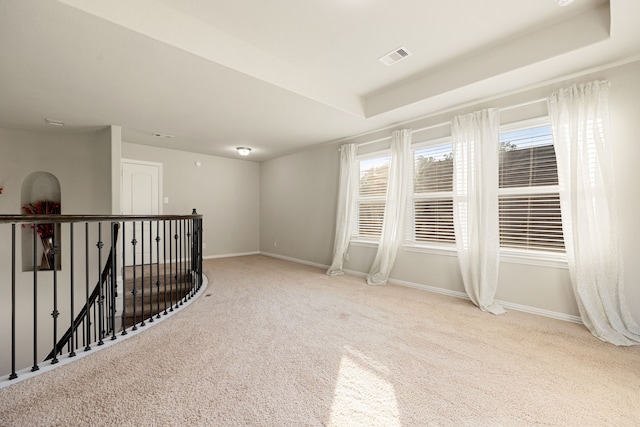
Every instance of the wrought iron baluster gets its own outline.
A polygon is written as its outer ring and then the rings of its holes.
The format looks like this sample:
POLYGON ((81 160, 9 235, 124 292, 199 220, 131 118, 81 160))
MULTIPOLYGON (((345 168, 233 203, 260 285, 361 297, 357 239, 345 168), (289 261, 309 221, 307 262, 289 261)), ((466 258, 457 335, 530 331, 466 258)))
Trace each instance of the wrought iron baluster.
POLYGON ((98 345, 100 346, 104 344, 103 337, 104 339, 104 296, 101 272, 102 268, 102 249, 104 245, 102 239, 102 224, 100 221, 98 224, 98 240, 97 244, 98 252, 98 284, 99 288, 98 303, 98 339, 99 337, 98 345))
POLYGON ((117 286, 117 248, 116 239, 119 226, 118 222, 112 222, 111 225, 111 296, 110 303, 111 327, 112 335, 111 340, 116 340, 116 328, 115 324, 116 308, 117 286))
MULTIPOLYGON (((169 258, 170 280, 170 293, 171 291, 170 298, 170 312, 174 312, 173 303, 173 295, 174 291, 173 280, 174 279, 173 274, 173 258, 172 251, 173 243, 170 239, 169 244, 169 258)), ((172 235, 172 219, 169 222, 169 232, 170 238, 172 235)))
MULTIPOLYGON (((75 285, 74 281, 75 277, 74 254, 74 224, 69 222, 70 250, 69 249, 70 268, 70 273, 69 271, 70 279, 70 323, 72 328, 71 330, 75 332, 75 307, 74 303, 75 293, 75 285)), ((75 333, 70 334, 70 339, 69 343, 70 347, 69 357, 73 357, 77 355, 75 351, 76 346, 75 337, 74 338, 75 333)))
POLYGON ((32 239, 33 247, 33 314, 33 361, 34 363, 30 371, 35 371, 39 370, 38 362, 37 349, 37 312, 37 299, 38 301, 37 292, 37 279, 38 275, 37 254, 37 225, 33 223, 33 241, 32 239))
POLYGON ((140 221, 141 237, 141 280, 140 284, 141 292, 141 317, 140 315, 141 321, 140 326, 146 326, 145 319, 145 290, 144 286, 145 280, 145 276, 144 251, 145 247, 144 230, 144 221, 140 221))
POLYGON ((167 239, 166 238, 166 220, 163 220, 163 272, 164 294, 164 315, 168 315, 167 308, 167 275, 166 268, 167 264, 166 243, 167 239))
POLYGON ((53 321, 53 342, 54 354, 52 359, 51 364, 55 364, 59 361, 57 357, 58 352, 56 347, 57 343, 57 321, 59 316, 58 305, 58 297, 57 274, 57 256, 58 248, 57 235, 58 233, 56 232, 57 226, 54 225, 53 230, 53 250, 52 248, 53 260, 52 266, 53 270, 53 310, 51 314, 53 321))
POLYGON ((135 237, 136 227, 136 223, 137 222, 133 221, 132 226, 133 238, 131 242, 133 247, 132 255, 133 259, 132 273, 133 283, 132 296, 133 294, 133 324, 132 329, 133 331, 137 330, 137 298, 136 263, 136 249, 137 241, 135 237))
MULTIPOLYGON (((85 278, 86 288, 85 286, 86 294, 86 306, 88 307, 90 297, 89 288, 89 276, 90 278, 89 269, 89 223, 85 223, 85 278)), ((86 336, 85 351, 91 351, 91 316, 90 311, 88 308, 86 311, 86 321, 84 327, 86 330, 86 336)))
POLYGON ((150 219, 149 224, 149 253, 150 251, 149 260, 149 303, 150 301, 149 310, 149 316, 150 314, 149 321, 150 323, 154 322, 153 309, 153 247, 152 240, 153 242, 152 231, 152 222, 150 219))
POLYGON ((11 227, 12 238, 11 261, 11 311, 12 309, 11 318, 11 373, 9 376, 10 380, 17 378, 16 367, 16 349, 15 345, 16 327, 16 271, 15 267, 16 259, 16 224, 12 224, 11 227))
POLYGON ((127 335, 126 318, 126 302, 124 298, 126 294, 126 237, 126 223, 124 220, 122 223, 122 273, 123 299, 121 320, 122 324, 122 335, 127 335))
POLYGON ((155 238, 156 244, 156 278, 157 300, 157 305, 156 303, 157 311, 156 318, 159 319, 161 318, 160 309, 160 268, 159 270, 160 262, 160 247, 159 245, 160 241, 159 230, 159 226, 160 222, 156 219, 156 240, 155 238))
POLYGON ((174 237, 175 243, 175 253, 177 258, 176 261, 176 274, 175 278, 176 284, 176 304, 175 308, 178 309, 181 302, 181 282, 179 279, 179 273, 180 259, 178 247, 179 229, 180 223, 178 219, 175 228, 175 233, 174 237))

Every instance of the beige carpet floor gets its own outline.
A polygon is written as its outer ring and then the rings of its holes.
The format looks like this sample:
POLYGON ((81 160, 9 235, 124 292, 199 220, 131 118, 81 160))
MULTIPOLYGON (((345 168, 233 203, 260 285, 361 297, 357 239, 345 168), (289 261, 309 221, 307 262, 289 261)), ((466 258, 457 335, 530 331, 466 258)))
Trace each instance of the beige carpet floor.
POLYGON ((205 294, 184 310, 140 334, 60 368, 0 390, 0 426, 476 426, 640 426, 640 347, 619 348, 598 341, 579 325, 513 311, 498 317, 481 312, 467 301, 400 286, 369 287, 360 277, 327 277, 322 270, 262 256, 207 260, 204 266, 210 281, 205 294))

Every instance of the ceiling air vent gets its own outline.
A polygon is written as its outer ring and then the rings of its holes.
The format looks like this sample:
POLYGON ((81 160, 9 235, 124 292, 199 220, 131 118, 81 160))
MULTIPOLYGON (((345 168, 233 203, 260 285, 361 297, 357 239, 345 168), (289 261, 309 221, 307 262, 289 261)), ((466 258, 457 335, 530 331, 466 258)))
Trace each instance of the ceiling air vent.
POLYGON ((379 61, 388 66, 392 65, 403 59, 412 55, 413 54, 403 46, 396 49, 386 54, 378 59, 379 61))

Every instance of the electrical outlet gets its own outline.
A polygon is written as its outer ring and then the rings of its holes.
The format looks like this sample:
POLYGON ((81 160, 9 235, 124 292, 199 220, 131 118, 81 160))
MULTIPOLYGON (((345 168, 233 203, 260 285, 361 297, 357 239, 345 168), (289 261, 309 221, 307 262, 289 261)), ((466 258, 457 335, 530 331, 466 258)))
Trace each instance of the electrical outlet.
POLYGON ((205 249, 206 249, 207 245, 206 243, 202 243, 202 248, 205 249))
POLYGON ((274 248, 277 247, 277 241, 274 241, 273 244, 274 248))

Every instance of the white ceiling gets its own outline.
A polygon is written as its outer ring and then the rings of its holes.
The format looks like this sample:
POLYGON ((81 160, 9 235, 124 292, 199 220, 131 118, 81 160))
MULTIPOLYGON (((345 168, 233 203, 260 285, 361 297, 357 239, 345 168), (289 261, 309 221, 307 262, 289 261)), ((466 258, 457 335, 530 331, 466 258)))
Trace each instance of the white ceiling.
POLYGON ((640 53, 640 0, 576 0, 567 7, 558 7, 555 0, 325 0, 321 1, 277 0, 0 0, 0 127, 71 132, 113 125, 123 126, 123 141, 236 158, 235 146, 245 145, 253 148, 250 160, 260 161, 319 144, 394 125, 413 118, 615 62, 637 58, 640 53), (403 45, 414 54, 389 68, 381 64, 377 58, 403 45), (62 130, 45 125, 45 117, 66 122, 62 130), (171 139, 153 137, 155 132, 176 136, 171 139))

